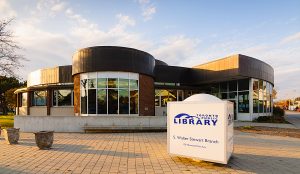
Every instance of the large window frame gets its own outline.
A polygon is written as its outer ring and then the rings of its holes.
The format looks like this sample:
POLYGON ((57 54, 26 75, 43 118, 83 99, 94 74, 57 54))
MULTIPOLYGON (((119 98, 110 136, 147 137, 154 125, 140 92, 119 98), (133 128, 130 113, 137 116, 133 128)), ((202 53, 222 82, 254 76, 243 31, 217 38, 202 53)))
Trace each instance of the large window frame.
POLYGON ((47 91, 45 90, 39 90, 37 91, 33 91, 31 94, 31 106, 42 107, 40 106, 44 107, 42 106, 47 106, 47 91), (39 102, 39 100, 44 102, 42 103, 44 104, 39 104, 38 100, 39 102))
POLYGON ((104 72, 100 72, 84 73, 80 75, 80 112, 82 116, 97 116, 118 115, 122 115, 127 116, 125 115, 139 116, 139 102, 140 98, 139 91, 139 74, 135 73, 123 72, 112 72, 106 71, 104 72), (96 108, 96 114, 89 114, 89 96, 89 90, 93 90, 92 89, 96 90, 96 104, 95 102, 96 108), (110 105, 109 92, 114 90, 117 91, 117 112, 110 114, 110 105), (124 97, 124 91, 128 91, 128 95, 125 94, 125 100, 129 99, 128 100, 128 111, 121 113, 120 110, 120 105, 124 107, 124 103, 120 104, 120 97, 124 97), (101 94, 103 98, 104 92, 106 100, 104 102, 106 106, 106 114, 100 113, 100 109, 101 105, 98 105, 98 100, 101 99, 101 94), (82 97, 86 97, 86 113, 82 113, 82 97), (93 88, 89 88, 89 80, 94 79, 96 84, 93 88), (110 85, 109 83, 109 79, 116 79, 115 82, 117 83, 110 85), (134 88, 131 84, 131 81, 135 81, 137 85, 134 88), (132 99, 131 92, 135 91, 135 98, 132 99), (86 79, 86 86, 84 89, 82 83, 86 79), (83 92, 87 92, 85 96, 82 96, 83 92), (135 109, 133 113, 132 111, 133 105, 135 109), (125 86, 122 86, 123 83, 125 81, 125 86), (126 85, 128 80, 128 88, 126 85), (133 102, 130 100, 136 100, 133 102), (120 92, 121 94, 123 96, 120 96, 120 92))
POLYGON ((53 89, 52 96, 52 106, 55 107, 73 107, 74 105, 74 93, 73 89, 55 89, 54 91, 53 89), (71 104, 69 105, 59 105, 59 98, 57 94, 60 90, 61 91, 62 90, 67 90, 71 92, 71 104))

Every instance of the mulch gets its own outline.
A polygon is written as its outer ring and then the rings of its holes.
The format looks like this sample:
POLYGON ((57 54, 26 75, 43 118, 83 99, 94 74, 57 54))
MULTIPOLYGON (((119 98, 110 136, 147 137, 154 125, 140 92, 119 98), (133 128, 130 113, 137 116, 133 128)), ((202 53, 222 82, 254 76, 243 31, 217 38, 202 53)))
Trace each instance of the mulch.
POLYGON ((243 126, 239 127, 236 127, 235 130, 238 130, 242 132, 253 133, 267 135, 279 136, 288 137, 300 138, 300 129, 281 128, 266 127, 258 126, 257 126, 243 126))

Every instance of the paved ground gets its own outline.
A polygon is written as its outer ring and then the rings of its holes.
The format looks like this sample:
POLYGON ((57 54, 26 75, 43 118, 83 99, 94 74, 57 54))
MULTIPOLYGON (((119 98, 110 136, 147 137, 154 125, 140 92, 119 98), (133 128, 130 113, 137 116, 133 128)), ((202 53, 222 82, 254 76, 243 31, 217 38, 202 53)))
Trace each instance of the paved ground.
POLYGON ((300 112, 289 111, 285 111, 285 115, 287 116, 285 116, 287 121, 293 124, 295 127, 300 128, 300 112))
POLYGON ((234 141, 234 152, 233 157, 227 166, 202 161, 194 161, 190 159, 168 155, 166 147, 166 133, 119 133, 111 134, 107 133, 97 134, 61 133, 56 133, 53 149, 49 150, 38 150, 35 145, 33 133, 22 133, 21 138, 18 145, 6 145, 2 137, 0 141, 0 174, 11 173, 299 173, 300 169, 300 139, 244 133, 236 131, 234 141))

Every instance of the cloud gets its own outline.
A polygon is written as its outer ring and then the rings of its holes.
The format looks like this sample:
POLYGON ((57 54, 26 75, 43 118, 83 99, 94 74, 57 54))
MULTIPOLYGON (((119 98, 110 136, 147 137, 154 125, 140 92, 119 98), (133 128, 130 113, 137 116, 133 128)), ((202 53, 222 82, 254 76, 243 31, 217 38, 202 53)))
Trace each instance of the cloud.
POLYGON ((200 42, 198 39, 190 38, 187 37, 183 35, 177 35, 179 36, 174 36, 166 37, 163 41, 158 48, 152 50, 151 52, 156 58, 164 61, 170 65, 182 65, 186 64, 186 61, 191 58, 197 57, 197 47, 200 42))
POLYGON ((63 2, 58 2, 60 3, 53 4, 53 7, 52 5, 51 9, 53 12, 58 12, 63 11, 65 7, 65 3, 63 2))
POLYGON ((281 43, 284 44, 293 42, 300 41, 300 32, 298 32, 294 34, 286 37, 281 40, 281 43))
POLYGON ((38 0, 36 5, 36 9, 31 12, 34 15, 39 16, 43 16, 47 17, 49 16, 53 18, 54 17, 59 13, 63 11, 66 7, 67 4, 64 2, 59 1, 61 0, 38 0))
POLYGON ((115 16, 119 19, 119 23, 122 25, 128 26, 126 25, 130 26, 134 26, 135 24, 135 20, 129 16, 124 15, 120 14, 119 14, 115 16))
POLYGON ((145 21, 152 19, 152 17, 156 12, 156 7, 152 6, 148 6, 150 7, 145 7, 147 8, 143 9, 143 13, 142 14, 144 18, 145 21))
POLYGON ((156 12, 156 8, 153 3, 150 3, 150 0, 138 0, 139 5, 140 4, 142 11, 142 15, 144 19, 144 21, 146 21, 151 20, 153 16, 156 12))
POLYGON ((8 18, 16 17, 17 16, 17 12, 11 8, 11 7, 7 0, 0 0, 0 17, 1 15, 0 19, 3 19, 1 20, 8 18))

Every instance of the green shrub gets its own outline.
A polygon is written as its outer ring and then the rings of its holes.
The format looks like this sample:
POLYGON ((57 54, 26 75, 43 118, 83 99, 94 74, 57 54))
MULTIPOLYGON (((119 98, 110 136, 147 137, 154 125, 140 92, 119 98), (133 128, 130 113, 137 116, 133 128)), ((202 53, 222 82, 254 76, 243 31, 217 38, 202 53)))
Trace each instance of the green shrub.
POLYGON ((271 118, 272 120, 271 116, 260 116, 254 121, 259 122, 271 122, 271 118))
POLYGON ((276 116, 284 116, 284 110, 279 107, 273 107, 273 115, 276 116))

